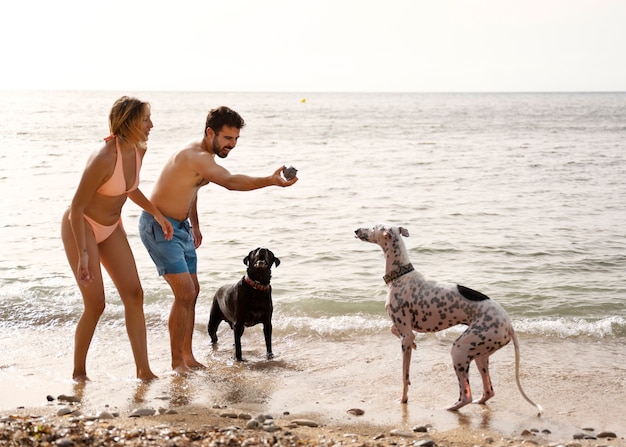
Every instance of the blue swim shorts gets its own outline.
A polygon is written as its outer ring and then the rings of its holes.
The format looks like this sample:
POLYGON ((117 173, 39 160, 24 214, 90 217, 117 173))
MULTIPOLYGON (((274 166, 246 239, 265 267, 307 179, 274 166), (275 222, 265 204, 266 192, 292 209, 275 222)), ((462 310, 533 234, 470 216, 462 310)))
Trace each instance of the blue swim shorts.
POLYGON ((166 240, 160 225, 151 214, 142 211, 139 221, 139 231, 141 239, 149 254, 156 266, 159 275, 182 273, 188 272, 194 275, 197 271, 197 256, 191 232, 190 224, 188 220, 181 221, 175 220, 166 216, 173 226, 173 236, 171 240, 166 240))

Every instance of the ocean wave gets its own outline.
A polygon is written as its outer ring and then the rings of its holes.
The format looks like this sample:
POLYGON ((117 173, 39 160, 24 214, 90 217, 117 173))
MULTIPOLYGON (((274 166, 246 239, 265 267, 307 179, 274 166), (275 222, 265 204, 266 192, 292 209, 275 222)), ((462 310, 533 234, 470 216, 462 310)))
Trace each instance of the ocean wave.
MULTIPOLYGON (((310 292, 291 301, 277 293, 274 304, 274 328, 280 332, 306 336, 313 334, 326 337, 340 338, 350 334, 366 335, 382 330, 387 331, 390 326, 390 322, 381 299, 369 299, 358 298, 363 294, 344 291, 335 294, 330 294, 320 291, 312 297, 310 292)), ((564 315, 567 309, 551 300, 551 305, 534 316, 527 307, 518 309, 509 302, 509 310, 517 333, 533 336, 561 338, 574 338, 581 337, 626 339, 626 316, 619 314, 619 306, 615 307, 615 303, 601 302, 570 315, 564 315), (593 312, 598 307, 603 312, 593 312)), ((0 303, 0 328, 59 328, 75 325, 82 311, 82 303, 78 291, 71 287, 25 287, 14 284, 5 288, 0 303)), ((156 328, 166 325, 171 305, 170 292, 163 288, 157 293, 148 287, 148 298, 145 304, 145 315, 148 328, 156 328)), ((124 311, 122 303, 112 290, 108 290, 111 296, 100 324, 115 326, 124 326, 124 311)), ((209 321, 210 300, 204 300, 196 307, 196 324, 199 328, 209 321)), ((438 337, 456 337, 466 329, 461 325, 439 332, 438 337)), ((584 305, 580 300, 575 304, 569 304, 570 309, 584 305)), ((522 300, 533 302, 535 311, 538 304, 532 300, 522 300)))
POLYGON ((545 319, 525 319, 517 321, 514 324, 516 330, 520 332, 524 332, 535 335, 564 338, 589 337, 601 338, 612 337, 622 338, 626 337, 626 318, 615 316, 597 319, 567 318, 545 319))
MULTIPOLYGON (((609 338, 626 339, 626 318, 620 317, 608 317, 594 320, 560 318, 552 319, 522 319, 513 321, 514 328, 519 335, 534 337, 571 338, 583 337, 601 339, 609 338)), ((282 316, 274 322, 274 328, 286 333, 295 332, 335 338, 340 338, 345 336, 362 335, 389 331, 391 323, 387 317, 379 317, 372 315, 345 315, 320 318, 305 316, 282 316)), ((467 328, 463 324, 435 333, 436 338, 446 339, 458 337, 467 328)))
MULTIPOLYGON (((355 309, 354 303, 341 303, 333 302, 330 310, 327 306, 320 306, 316 312, 315 306, 303 308, 299 306, 287 308, 282 306, 275 310, 273 318, 274 332, 279 336, 287 337, 322 338, 334 340, 373 335, 389 332, 391 321, 384 311, 380 311, 380 303, 372 302, 367 306, 358 305, 360 311, 355 309)), ((519 318, 512 321, 517 334, 524 337, 539 337, 557 339, 574 339, 581 338, 626 340, 626 319, 620 315, 600 318, 558 317, 519 318)), ((0 330, 21 329, 27 328, 48 330, 74 328, 82 309, 77 306, 40 306, 27 301, 16 302, 14 299, 13 306, 0 306, 0 330), (19 314, 15 312, 15 305, 19 308, 19 314)), ((148 330, 166 329, 169 312, 169 307, 154 303, 145 305, 146 322, 148 330)), ((99 324, 110 327, 124 327, 123 305, 117 304, 109 304, 99 324)), ((209 307, 200 305, 196 310, 195 329, 205 332, 209 317, 209 307)), ((466 328, 463 324, 435 333, 436 338, 444 340, 457 338, 466 328)))
POLYGON ((389 331, 390 323, 388 319, 379 318, 366 315, 344 315, 342 316, 334 316, 322 318, 317 318, 306 316, 281 316, 273 321, 274 330, 284 334, 303 334, 307 337, 316 336, 331 340, 339 340, 348 337, 360 336, 378 333, 382 331, 389 331))

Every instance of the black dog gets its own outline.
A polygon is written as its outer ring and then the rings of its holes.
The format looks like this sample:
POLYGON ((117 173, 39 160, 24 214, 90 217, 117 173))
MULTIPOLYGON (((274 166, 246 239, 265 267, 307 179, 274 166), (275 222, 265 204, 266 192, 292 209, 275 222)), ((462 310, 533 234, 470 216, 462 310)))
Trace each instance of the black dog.
POLYGON ((243 259, 243 263, 248 266, 246 275, 236 284, 223 286, 219 288, 214 297, 208 325, 208 332, 213 344, 217 343, 217 329, 222 320, 227 321, 234 333, 236 360, 242 361, 241 339, 245 326, 253 326, 262 322, 268 360, 273 357, 271 345, 273 305, 272 301, 270 280, 272 263, 279 267, 280 261, 270 250, 263 248, 258 248, 250 252, 248 256, 243 259))

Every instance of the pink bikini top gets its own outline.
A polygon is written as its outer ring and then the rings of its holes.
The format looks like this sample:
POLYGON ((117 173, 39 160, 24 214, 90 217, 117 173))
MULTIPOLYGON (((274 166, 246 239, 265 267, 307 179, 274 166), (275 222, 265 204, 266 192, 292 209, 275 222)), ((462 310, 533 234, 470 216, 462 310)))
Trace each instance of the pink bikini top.
MULTIPOLYGON (((116 138, 117 158, 113 174, 111 176, 108 180, 97 189, 97 192, 106 196, 117 196, 131 192, 137 189, 139 184, 139 175, 141 167, 141 158, 135 145, 136 163, 136 175, 134 184, 130 189, 126 190, 126 182, 125 180, 121 152, 118 139, 116 138)), ((115 136, 111 136, 104 139, 108 141, 115 136)))

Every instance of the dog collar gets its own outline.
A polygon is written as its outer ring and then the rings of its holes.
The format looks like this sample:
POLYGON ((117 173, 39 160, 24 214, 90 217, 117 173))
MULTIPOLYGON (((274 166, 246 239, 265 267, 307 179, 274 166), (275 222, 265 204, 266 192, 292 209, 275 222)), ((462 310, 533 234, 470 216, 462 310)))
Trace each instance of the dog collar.
POLYGON ((264 291, 266 291, 270 289, 270 284, 265 285, 253 280, 246 274, 244 278, 245 282, 253 288, 257 290, 264 291))
POLYGON ((398 270, 392 272, 383 276, 383 278, 386 284, 387 284, 396 279, 410 272, 414 271, 414 268, 411 263, 407 264, 399 267, 398 270))

